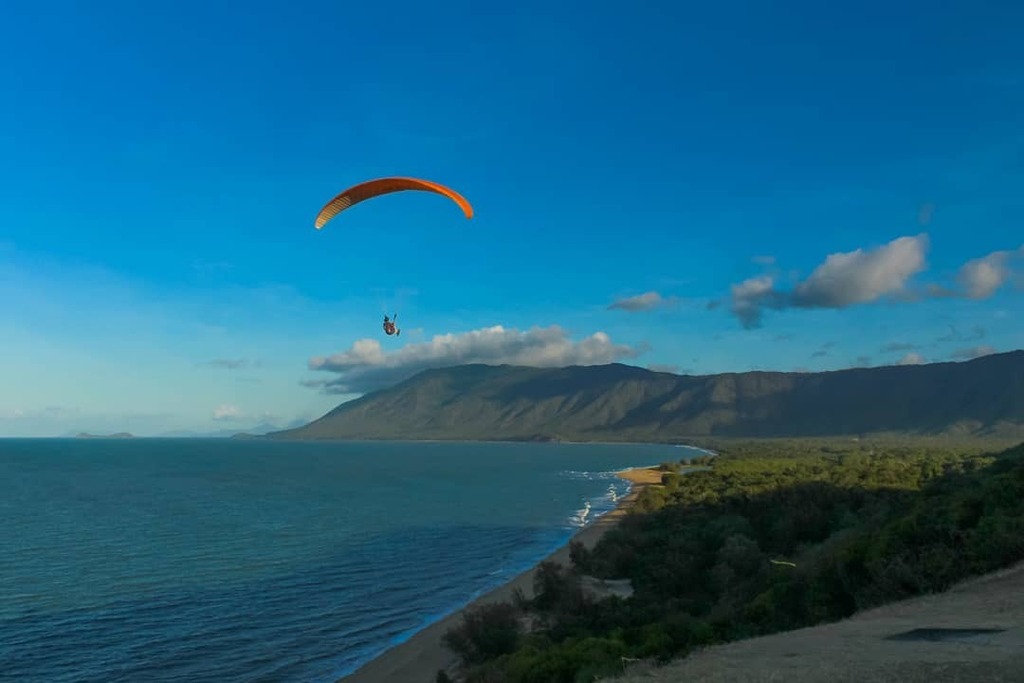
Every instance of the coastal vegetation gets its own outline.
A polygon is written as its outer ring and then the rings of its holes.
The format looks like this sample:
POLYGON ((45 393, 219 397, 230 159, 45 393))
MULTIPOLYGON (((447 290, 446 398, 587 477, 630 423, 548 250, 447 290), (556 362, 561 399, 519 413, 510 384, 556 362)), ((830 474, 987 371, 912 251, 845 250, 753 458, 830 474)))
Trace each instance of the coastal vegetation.
POLYGON ((720 447, 718 456, 661 466, 661 485, 643 488, 630 512, 591 549, 574 543, 569 566, 544 562, 535 575, 533 595, 471 609, 445 636, 445 643, 462 658, 463 680, 474 683, 580 682, 621 673, 632 659, 668 661, 701 646, 834 621, 886 602, 946 589, 956 582, 1024 559, 1024 444, 996 452, 977 442, 951 444, 849 441, 737 442, 720 447), (586 589, 591 579, 628 579, 634 591, 630 597, 599 597, 586 589))

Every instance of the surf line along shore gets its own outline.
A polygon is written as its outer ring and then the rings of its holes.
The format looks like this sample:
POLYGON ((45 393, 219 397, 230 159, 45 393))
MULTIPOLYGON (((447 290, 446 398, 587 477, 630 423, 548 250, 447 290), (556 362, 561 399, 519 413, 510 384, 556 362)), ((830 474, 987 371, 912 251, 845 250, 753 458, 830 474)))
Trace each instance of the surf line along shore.
MULTIPOLYGON (((341 678, 337 683, 434 683, 438 669, 450 670, 457 662, 458 657, 443 644, 442 637, 450 629, 460 623, 465 609, 494 602, 511 601, 514 591, 519 587, 528 597, 533 594, 533 578, 540 561, 534 567, 520 574, 508 582, 477 598, 461 609, 419 631, 408 640, 389 649, 354 672, 341 678)), ((629 494, 622 499, 616 507, 577 532, 569 541, 579 542, 589 549, 593 547, 608 529, 617 524, 645 487, 660 484, 662 472, 655 467, 627 469, 616 474, 632 484, 629 494)), ((541 561, 553 561, 569 567, 569 542, 541 561)))

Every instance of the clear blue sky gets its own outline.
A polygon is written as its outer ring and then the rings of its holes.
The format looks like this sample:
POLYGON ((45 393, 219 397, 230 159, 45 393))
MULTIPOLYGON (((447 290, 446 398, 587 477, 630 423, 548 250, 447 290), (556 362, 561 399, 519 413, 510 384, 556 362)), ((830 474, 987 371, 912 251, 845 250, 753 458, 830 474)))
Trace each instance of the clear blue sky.
POLYGON ((72 431, 248 428, 266 418, 277 425, 315 417, 358 392, 432 364, 469 361, 555 364, 614 360, 693 373, 771 369, 825 369, 957 358, 1024 347, 1024 220, 1024 6, 1019 2, 884 3, 474 2, 311 2, 41 3, 7 2, 0 33, 0 435, 49 435, 72 431), (472 222, 444 198, 422 193, 394 195, 356 206, 318 232, 311 223, 320 206, 349 184, 384 175, 415 175, 450 184, 474 203, 472 222), (398 310, 403 335, 385 339, 379 325, 386 309, 398 310))

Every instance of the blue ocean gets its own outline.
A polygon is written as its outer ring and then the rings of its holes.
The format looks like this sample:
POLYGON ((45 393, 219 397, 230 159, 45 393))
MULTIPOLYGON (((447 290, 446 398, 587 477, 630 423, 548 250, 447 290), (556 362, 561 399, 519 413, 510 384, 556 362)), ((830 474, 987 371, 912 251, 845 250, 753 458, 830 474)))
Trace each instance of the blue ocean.
POLYGON ((566 542, 577 529, 612 508, 629 487, 614 471, 692 456, 698 452, 667 446, 485 443, 301 442, 171 439, 3 439, 0 450, 0 679, 22 683, 179 681, 331 683, 479 595, 517 575, 566 542))

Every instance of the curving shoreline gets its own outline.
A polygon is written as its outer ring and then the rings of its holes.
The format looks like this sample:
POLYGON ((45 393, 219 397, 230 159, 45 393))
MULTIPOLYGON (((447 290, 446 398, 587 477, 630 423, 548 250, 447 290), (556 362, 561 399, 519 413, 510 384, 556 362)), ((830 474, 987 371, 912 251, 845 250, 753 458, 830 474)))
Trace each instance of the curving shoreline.
POLYGON ((460 622, 464 609, 483 604, 511 600, 514 590, 521 589, 527 596, 532 595, 533 576, 538 565, 544 561, 554 561, 565 565, 569 564, 569 542, 576 541, 591 549, 608 529, 615 525, 635 501, 642 489, 653 484, 660 484, 662 473, 652 466, 624 469, 616 474, 631 484, 629 493, 620 500, 617 506, 574 534, 567 543, 526 571, 518 575, 508 582, 475 599, 462 608, 421 630, 408 640, 389 649, 354 672, 339 679, 338 683, 433 683, 438 669, 451 669, 457 662, 457 657, 444 646, 441 640, 445 632, 460 622))

